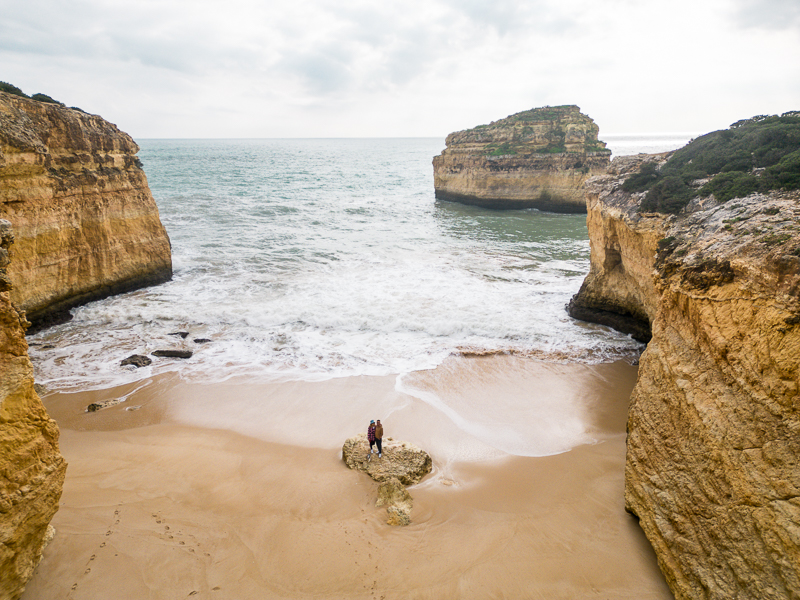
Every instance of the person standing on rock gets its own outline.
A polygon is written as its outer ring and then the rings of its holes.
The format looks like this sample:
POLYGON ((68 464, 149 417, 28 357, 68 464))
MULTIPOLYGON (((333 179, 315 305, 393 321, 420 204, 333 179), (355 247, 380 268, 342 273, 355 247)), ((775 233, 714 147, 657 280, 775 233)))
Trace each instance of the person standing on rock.
POLYGON ((373 447, 376 442, 376 428, 375 421, 371 420, 368 427, 367 436, 370 446, 370 450, 368 455, 368 459, 371 459, 371 456, 374 452, 373 447))
POLYGON ((377 424, 375 428, 375 441, 377 446, 379 457, 380 459, 382 456, 382 447, 383 427, 380 420, 377 420, 377 424))

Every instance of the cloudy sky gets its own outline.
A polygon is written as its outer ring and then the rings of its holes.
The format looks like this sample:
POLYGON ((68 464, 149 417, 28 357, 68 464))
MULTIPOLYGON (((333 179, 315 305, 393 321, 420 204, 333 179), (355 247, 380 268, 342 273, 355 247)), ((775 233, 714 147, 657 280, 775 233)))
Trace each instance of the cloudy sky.
POLYGON ((280 0, 69 0, 0 0, 0 80, 15 84, 29 94, 43 92, 66 103, 103 116, 137 138, 168 137, 335 137, 440 136, 538 106, 575 103, 598 123, 601 133, 704 132, 725 127, 740 118, 800 109, 800 0, 280 0))

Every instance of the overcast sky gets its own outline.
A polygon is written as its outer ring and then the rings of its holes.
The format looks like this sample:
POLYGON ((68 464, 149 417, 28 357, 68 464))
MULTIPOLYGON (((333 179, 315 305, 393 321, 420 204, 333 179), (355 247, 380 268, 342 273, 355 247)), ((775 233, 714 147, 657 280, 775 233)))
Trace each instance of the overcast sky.
POLYGON ((135 137, 307 137, 440 136, 543 105, 578 104, 607 133, 704 132, 722 128, 741 118, 800 109, 800 0, 285 0, 135 0, 0 0, 0 80, 15 84, 29 94, 43 92, 71 106, 102 115, 135 137))

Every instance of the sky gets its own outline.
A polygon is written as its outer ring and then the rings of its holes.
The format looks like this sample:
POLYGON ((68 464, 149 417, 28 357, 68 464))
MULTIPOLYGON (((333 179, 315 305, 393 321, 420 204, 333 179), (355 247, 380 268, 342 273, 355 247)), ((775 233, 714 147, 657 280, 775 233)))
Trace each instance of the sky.
POLYGON ((31 94, 39 92, 112 121, 135 138, 396 137, 439 137, 539 106, 576 104, 607 133, 705 132, 724 128, 739 119, 800 109, 800 0, 280 0, 69 0, 0 0, 0 78, 31 94))

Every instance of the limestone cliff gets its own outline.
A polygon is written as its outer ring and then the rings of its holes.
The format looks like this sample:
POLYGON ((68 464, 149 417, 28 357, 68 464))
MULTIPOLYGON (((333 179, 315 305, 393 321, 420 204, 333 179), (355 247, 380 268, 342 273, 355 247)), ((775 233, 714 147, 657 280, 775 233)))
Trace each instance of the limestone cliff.
POLYGON ((8 221, 0 220, 0 598, 14 599, 19 597, 39 560, 48 535, 49 523, 57 510, 65 474, 66 464, 58 449, 59 432, 55 422, 49 418, 34 388, 33 368, 28 358, 25 337, 26 320, 10 302, 10 284, 6 272, 8 261, 8 248, 12 240, 11 227, 8 221))
POLYGON ((0 92, 0 216, 13 224, 16 240, 9 276, 13 283, 12 300, 36 324, 79 304, 110 295, 169 280, 172 272, 170 244, 136 154, 139 148, 130 137, 100 117, 54 104, 48 104, 0 92))
POLYGON ((622 181, 643 160, 664 161, 664 156, 615 159, 608 175, 588 182, 588 220, 592 245, 592 270, 574 303, 602 308, 652 327, 652 338, 640 361, 639 379, 633 393, 629 412, 625 499, 627 509, 638 517, 673 592, 680 599, 800 599, 800 293, 800 192, 769 192, 719 203, 712 197, 694 200, 676 216, 638 213, 643 194, 627 194, 619 188, 622 181))
POLYGON ((598 138, 599 129, 592 119, 581 113, 577 105, 539 108, 515 114, 495 122, 448 135, 445 150, 433 159, 435 193, 437 198, 491 208, 506 209, 533 208, 555 212, 586 213, 582 185, 589 176, 605 170, 609 163, 610 152, 598 138))
POLYGON ((614 159, 605 175, 590 178, 585 185, 588 229, 591 247, 590 270, 578 294, 573 298, 568 307, 569 315, 579 319, 604 324, 631 335, 639 341, 648 342, 651 336, 651 323, 658 308, 658 297, 652 276, 654 258, 658 249, 658 241, 666 237, 665 233, 670 221, 659 214, 638 212, 638 201, 622 190, 621 185, 625 178, 639 170, 644 163, 664 164, 670 153, 665 154, 628 156, 614 159))

